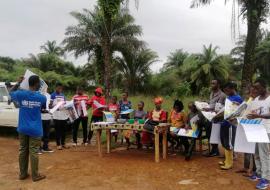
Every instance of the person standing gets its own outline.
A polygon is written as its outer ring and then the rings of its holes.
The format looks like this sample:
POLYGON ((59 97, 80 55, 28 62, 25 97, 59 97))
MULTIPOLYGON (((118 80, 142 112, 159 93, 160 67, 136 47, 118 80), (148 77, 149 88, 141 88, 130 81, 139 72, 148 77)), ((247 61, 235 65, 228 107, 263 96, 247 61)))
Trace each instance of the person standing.
POLYGON ((51 101, 53 106, 55 106, 59 103, 62 102, 63 104, 58 110, 53 113, 53 117, 56 135, 56 139, 57 149, 60 150, 69 148, 65 145, 66 128, 68 116, 62 109, 64 104, 65 104, 66 99, 64 94, 63 93, 63 85, 60 83, 59 82, 56 86, 55 93, 54 91, 51 95, 51 101))
MULTIPOLYGON (((103 121, 103 113, 104 109, 106 106, 106 101, 103 95, 103 91, 102 88, 99 87, 95 89, 94 94, 91 98, 87 103, 88 106, 92 107, 92 117, 90 122, 98 122, 103 121)), ((90 128, 88 135, 88 142, 90 145, 93 134, 93 132, 90 128)))
POLYGON ((50 130, 50 126, 52 118, 52 116, 49 112, 50 96, 51 95, 46 92, 45 94, 44 94, 47 100, 46 103, 46 109, 44 109, 43 108, 41 117, 42 119, 43 135, 42 139, 43 145, 41 147, 39 154, 42 154, 43 152, 48 153, 52 153, 53 151, 53 150, 49 148, 49 142, 50 130))
MULTIPOLYGON (((259 96, 255 98, 255 99, 252 104, 253 109, 252 113, 248 115, 249 120, 250 119, 254 119, 259 118, 264 120, 263 124, 266 129, 267 132, 270 139, 270 94, 267 90, 267 84, 263 79, 259 79, 254 82, 254 87, 257 91, 259 96)), ((257 189, 266 189, 269 187, 270 177, 270 144, 268 143, 258 143, 256 144, 255 155, 256 173, 250 177, 250 180, 254 181, 258 181, 259 179, 259 183, 256 186, 257 189)))
MULTIPOLYGON (((236 130, 236 126, 235 123, 237 123, 236 119, 232 119, 234 120, 224 120, 221 122, 220 131, 220 137, 221 143, 224 149, 225 155, 225 159, 224 161, 219 163, 222 170, 228 170, 232 168, 233 166, 233 151, 235 139, 236 130)), ((225 94, 227 95, 227 99, 230 101, 234 104, 238 106, 243 102, 242 98, 237 94, 237 86, 234 82, 229 82, 225 85, 224 90, 225 94)))
POLYGON ((10 89, 11 100, 17 102, 19 109, 19 119, 17 131, 18 131, 19 135, 20 146, 19 151, 19 166, 20 170, 19 179, 24 180, 29 177, 28 170, 28 166, 29 158, 30 156, 31 169, 32 179, 34 182, 42 180, 46 178, 46 176, 39 173, 39 162, 38 151, 40 147, 41 142, 41 138, 43 134, 41 116, 41 109, 46 107, 46 97, 37 92, 40 87, 40 80, 38 76, 34 75, 28 79, 29 86, 29 90, 17 90, 22 82, 23 78, 21 78, 15 86, 10 89))
MULTIPOLYGON (((220 104, 224 106, 225 104, 226 97, 225 93, 223 93, 220 87, 220 81, 216 79, 215 79, 211 81, 211 92, 209 102, 209 108, 203 110, 206 111, 215 111, 216 105, 216 104, 220 104)), ((212 149, 211 150, 209 154, 205 156, 211 157, 218 156, 219 156, 219 153, 218 144, 211 144, 212 149)), ((210 139, 212 127, 212 122, 208 121, 205 123, 206 135, 208 139, 210 139)))
MULTIPOLYGON (((78 114, 79 118, 74 121, 73 128, 73 146, 77 146, 77 137, 78 129, 80 125, 80 123, 82 123, 83 133, 83 141, 82 145, 88 146, 87 139, 87 135, 88 129, 87 131, 88 123, 88 115, 84 115, 83 110, 82 103, 84 103, 86 107, 86 104, 86 103, 89 99, 89 98, 85 93, 84 95, 84 91, 82 87, 78 87, 77 89, 77 93, 76 94, 72 99, 74 102, 75 107, 78 114)), ((85 106, 85 110, 86 108, 85 106)))

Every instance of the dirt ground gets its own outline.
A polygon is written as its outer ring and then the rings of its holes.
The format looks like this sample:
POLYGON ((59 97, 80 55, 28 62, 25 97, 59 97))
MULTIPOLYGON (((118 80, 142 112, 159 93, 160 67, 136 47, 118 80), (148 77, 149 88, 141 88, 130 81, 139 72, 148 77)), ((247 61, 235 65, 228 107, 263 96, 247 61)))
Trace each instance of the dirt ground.
MULTIPOLYGON (((169 155, 168 159, 159 163, 154 163, 154 155, 153 150, 140 150, 132 149, 128 151, 122 148, 118 148, 110 154, 106 154, 101 158, 98 157, 96 146, 78 147, 47 154, 40 155, 40 171, 48 177, 40 182, 33 183, 30 178, 24 181, 18 181, 18 141, 13 138, 8 138, 0 137, 0 190, 74 190, 78 189, 82 190, 86 189, 93 190, 118 190, 122 189, 135 190, 197 190, 195 189, 206 190, 212 189, 227 190, 244 190, 255 189, 255 183, 248 180, 235 172, 242 166, 242 159, 239 158, 233 170, 229 171, 221 171, 218 167, 218 162, 221 158, 206 158, 198 153, 194 155, 191 161, 185 162, 182 155, 169 155)), ((55 149, 54 142, 51 147, 55 149)))

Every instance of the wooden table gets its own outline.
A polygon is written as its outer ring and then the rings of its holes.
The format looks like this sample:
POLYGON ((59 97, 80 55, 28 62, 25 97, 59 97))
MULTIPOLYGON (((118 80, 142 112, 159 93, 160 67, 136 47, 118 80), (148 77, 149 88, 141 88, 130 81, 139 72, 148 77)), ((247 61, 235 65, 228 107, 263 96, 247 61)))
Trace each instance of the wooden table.
MULTIPOLYGON (((96 138, 97 136, 97 145, 99 156, 102 157, 101 135, 102 131, 102 130, 106 130, 106 135, 107 153, 111 153, 111 131, 112 129, 119 130, 126 130, 145 131, 142 124, 100 124, 92 123, 91 126, 91 130, 93 131, 97 131, 96 138)), ((167 140, 167 136, 168 128, 169 128, 171 124, 167 123, 162 123, 160 124, 154 128, 155 148, 155 162, 160 162, 160 156, 159 139, 159 135, 161 132, 163 136, 162 140, 162 143, 163 159, 167 159, 167 146, 168 148, 167 140)))

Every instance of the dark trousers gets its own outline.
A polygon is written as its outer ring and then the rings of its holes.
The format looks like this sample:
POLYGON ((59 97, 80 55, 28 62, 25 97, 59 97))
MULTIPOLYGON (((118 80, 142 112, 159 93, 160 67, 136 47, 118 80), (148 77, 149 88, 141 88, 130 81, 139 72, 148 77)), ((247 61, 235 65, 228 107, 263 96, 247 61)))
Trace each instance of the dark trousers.
POLYGON ((179 137, 180 141, 180 145, 181 144, 184 146, 185 154, 187 154, 190 146, 188 139, 188 137, 181 136, 179 137))
POLYGON ((57 146, 64 145, 65 145, 66 128, 66 120, 54 120, 55 128, 56 136, 56 140, 57 146))
MULTIPOLYGON (((94 122, 95 124, 95 122, 99 122, 103 121, 103 116, 92 116, 90 123, 90 124, 94 122)), ((90 127, 88 135, 88 142, 90 143, 91 140, 93 135, 93 132, 90 127)))
MULTIPOLYGON (((208 140, 209 142, 210 140, 212 128, 212 123, 210 121, 206 121, 204 124, 204 127, 206 132, 206 136, 208 140)), ((211 144, 212 150, 211 148, 211 153, 219 153, 218 144, 211 144)))
POLYGON ((253 165, 252 170, 254 172, 256 172, 256 167, 255 162, 254 155, 249 153, 245 153, 244 156, 244 167, 245 169, 249 169, 250 167, 251 161, 252 163, 252 167, 253 165))
POLYGON ((42 140, 43 144, 42 149, 44 150, 48 149, 49 138, 50 130, 50 120, 42 120, 43 131, 43 135, 42 140))
POLYGON ((78 129, 79 129, 80 123, 82 123, 83 133, 83 143, 86 143, 87 141, 87 131, 88 117, 80 117, 74 121, 72 132, 73 132, 73 142, 76 143, 77 143, 77 139, 78 129))
POLYGON ((221 143, 223 147, 227 150, 233 150, 235 139, 236 129, 237 128, 229 123, 230 122, 225 121, 221 123, 220 134, 221 143))

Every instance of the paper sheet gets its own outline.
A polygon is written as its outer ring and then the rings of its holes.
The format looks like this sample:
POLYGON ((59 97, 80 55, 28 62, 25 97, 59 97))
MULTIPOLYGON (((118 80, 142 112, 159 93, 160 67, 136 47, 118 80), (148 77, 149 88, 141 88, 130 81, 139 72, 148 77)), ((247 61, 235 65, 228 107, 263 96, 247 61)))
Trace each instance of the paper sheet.
POLYGON ((210 108, 209 104, 205 102, 203 102, 195 101, 195 105, 198 110, 201 110, 205 108, 210 108))
POLYGON ((199 134, 198 126, 197 123, 199 119, 199 116, 198 115, 194 116, 192 119, 191 117, 190 124, 190 125, 192 129, 187 129, 189 130, 184 129, 180 129, 178 133, 179 136, 184 136, 188 137, 197 138, 199 134))
POLYGON ((235 112, 239 106, 240 105, 238 105, 231 101, 227 98, 225 102, 224 118, 224 119, 227 118, 235 112))
POLYGON ((79 118, 79 117, 75 108, 74 103, 73 101, 68 101, 64 106, 64 108, 65 110, 68 115, 70 121, 72 122, 79 118))
POLYGON ((107 125, 114 124, 114 122, 95 122, 95 124, 100 125, 107 125))
POLYGON ((61 107, 63 106, 65 102, 63 101, 59 102, 53 107, 53 108, 48 111, 52 114, 56 111, 61 107))
POLYGON ((132 109, 128 109, 128 110, 120 112, 121 115, 124 115, 132 113, 134 110, 132 109))
POLYGON ((101 104, 95 100, 93 102, 94 106, 95 104, 96 109, 106 108, 108 106, 104 105, 101 104))
POLYGON ((248 153, 254 154, 255 153, 255 149, 256 143, 252 142, 248 142, 245 134, 244 128, 239 124, 237 127, 236 131, 235 142, 234 150, 235 152, 248 153))
POLYGON ((242 103, 242 104, 237 107, 235 111, 232 112, 232 113, 225 116, 224 117, 225 120, 234 119, 234 118, 242 116, 247 108, 248 108, 248 104, 245 102, 242 103))
POLYGON ((248 142, 265 143, 269 143, 270 142, 269 139, 267 132, 265 128, 262 124, 240 124, 244 129, 246 136, 248 142))
POLYGON ((82 102, 81 100, 81 104, 82 112, 84 117, 87 117, 88 115, 86 104, 87 103, 83 100, 82 102))
POLYGON ((213 123, 212 126, 210 141, 211 144, 219 144, 221 143, 220 138, 220 127, 221 127, 219 123, 213 123))
MULTIPOLYGON (((36 74, 27 69, 24 76, 24 79, 20 85, 21 90, 22 89, 29 90, 29 83, 28 81, 31 76, 36 75, 36 74)), ((45 93, 47 92, 48 85, 46 84, 44 80, 40 78, 40 87, 39 91, 44 94, 45 93)))
POLYGON ((201 112, 206 119, 210 121, 214 120, 213 119, 217 114, 214 112, 209 112, 203 111, 201 112))
POLYGON ((115 119, 112 113, 110 112, 105 112, 104 110, 103 114, 104 113, 106 120, 106 122, 110 122, 114 123, 115 121, 115 119))

